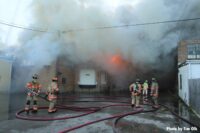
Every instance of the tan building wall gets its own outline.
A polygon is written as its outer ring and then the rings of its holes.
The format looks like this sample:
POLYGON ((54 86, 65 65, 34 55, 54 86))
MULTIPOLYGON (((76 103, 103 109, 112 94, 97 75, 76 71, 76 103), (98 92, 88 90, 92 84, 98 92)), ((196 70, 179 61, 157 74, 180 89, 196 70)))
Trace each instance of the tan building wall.
POLYGON ((69 66, 63 62, 60 61, 57 65, 57 70, 59 81, 59 87, 61 92, 73 92, 75 87, 75 72, 73 67, 69 66))
POLYGON ((48 86, 51 82, 51 79, 56 76, 58 77, 58 86, 60 90, 60 92, 70 92, 74 91, 75 82, 74 79, 75 79, 74 68, 69 67, 64 60, 58 59, 58 60, 54 62, 50 65, 46 66, 43 67, 38 74, 39 76, 39 81, 42 85, 42 91, 45 92, 48 86))
POLYGON ((59 83, 58 81, 59 87, 61 92, 73 92, 75 87, 75 69, 73 64, 68 61, 69 60, 65 57, 60 57, 57 59, 56 70, 58 78, 59 83))
POLYGON ((39 82, 41 83, 42 87, 42 92, 46 92, 48 87, 51 82, 51 79, 56 76, 56 62, 54 62, 50 65, 47 65, 42 68, 39 72, 38 74, 39 76, 39 82))

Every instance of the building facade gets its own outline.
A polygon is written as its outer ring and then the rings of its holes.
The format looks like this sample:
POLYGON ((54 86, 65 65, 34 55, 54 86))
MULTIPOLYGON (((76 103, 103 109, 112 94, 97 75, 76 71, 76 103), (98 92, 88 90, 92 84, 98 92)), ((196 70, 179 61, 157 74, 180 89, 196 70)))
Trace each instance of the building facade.
POLYGON ((200 102, 199 104, 200 98, 199 96, 200 92, 200 40, 188 40, 186 41, 181 41, 178 46, 178 90, 179 94, 178 92, 180 98, 197 113, 200 114, 200 102))
POLYGON ((111 80, 110 81, 111 78, 108 73, 103 70, 97 66, 89 62, 85 63, 75 64, 71 63, 64 57, 59 57, 57 60, 48 65, 43 66, 43 67, 38 70, 32 69, 36 67, 32 65, 22 65, 19 63, 14 63, 13 67, 12 76, 12 83, 11 92, 23 92, 27 89, 25 89, 25 84, 28 82, 32 80, 32 75, 36 72, 39 76, 39 81, 42 85, 42 92, 46 92, 49 84, 51 83, 51 79, 56 76, 57 78, 58 76, 58 83, 60 91, 60 92, 64 93, 71 92, 106 92, 110 90, 111 80))
POLYGON ((110 77, 107 72, 106 72, 93 64, 89 62, 85 63, 78 64, 74 65, 74 64, 67 63, 66 59, 64 59, 64 57, 57 59, 56 70, 56 72, 59 79, 59 83, 60 89, 62 92, 104 92, 109 91, 110 87, 110 77))

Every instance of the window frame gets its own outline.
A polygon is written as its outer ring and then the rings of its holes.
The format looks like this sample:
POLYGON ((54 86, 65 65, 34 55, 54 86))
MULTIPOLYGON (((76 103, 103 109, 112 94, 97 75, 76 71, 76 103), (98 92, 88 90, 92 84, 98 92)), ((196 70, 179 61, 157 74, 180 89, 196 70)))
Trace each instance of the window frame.
POLYGON ((194 59, 200 59, 200 44, 188 44, 187 47, 187 59, 191 60, 194 59))
POLYGON ((182 90, 182 74, 179 74, 179 78, 180 88, 178 89, 182 90))

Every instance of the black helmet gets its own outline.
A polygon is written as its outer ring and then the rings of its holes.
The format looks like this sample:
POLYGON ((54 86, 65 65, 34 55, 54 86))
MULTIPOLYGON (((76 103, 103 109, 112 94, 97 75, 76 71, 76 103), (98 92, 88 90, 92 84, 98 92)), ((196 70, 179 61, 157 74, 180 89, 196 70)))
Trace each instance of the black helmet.
POLYGON ((139 83, 140 81, 140 79, 136 79, 136 83, 139 83))
POLYGON ((34 79, 38 79, 38 75, 36 74, 35 74, 31 77, 34 79))
POLYGON ((156 81, 156 77, 155 79, 153 76, 152 81, 156 81))

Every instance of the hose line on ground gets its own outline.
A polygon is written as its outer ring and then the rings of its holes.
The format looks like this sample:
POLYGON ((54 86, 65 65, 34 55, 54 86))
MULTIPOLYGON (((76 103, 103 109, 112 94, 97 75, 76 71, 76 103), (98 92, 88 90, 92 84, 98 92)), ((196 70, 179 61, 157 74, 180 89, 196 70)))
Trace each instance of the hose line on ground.
MULTIPOLYGON (((106 108, 110 107, 119 106, 130 106, 129 101, 125 101, 109 100, 110 101, 102 100, 88 100, 80 101, 74 100, 76 101, 71 100, 70 102, 105 102, 118 103, 116 104, 111 104, 99 107, 86 107, 72 106, 58 105, 57 103, 57 108, 59 109, 70 110, 80 112, 84 112, 84 113, 77 115, 73 116, 55 117, 33 117, 25 115, 20 115, 26 110, 21 110, 16 113, 16 118, 25 120, 36 121, 44 121, 61 120, 70 119, 80 117, 94 113, 106 108)), ((89 125, 100 122, 102 121, 116 118, 115 122, 114 123, 114 128, 115 128, 119 120, 124 117, 130 115, 134 115, 140 113, 144 113, 153 112, 157 110, 158 109, 144 110, 143 108, 139 108, 136 110, 134 110, 130 112, 117 114, 104 118, 99 119, 92 121, 70 128, 59 131, 59 133, 62 133, 72 131, 89 125)), ((166 108, 168 110, 174 115, 185 122, 192 126, 194 126, 198 128, 198 130, 200 130, 199 126, 194 124, 188 120, 180 116, 174 112, 168 107, 164 105, 160 104, 160 106, 162 106, 166 108)), ((85 98, 109 98, 107 97, 82 97, 85 98)), ((77 95, 76 97, 71 97, 66 99, 73 99, 78 98, 77 95)), ((39 107, 39 109, 48 109, 48 107, 39 107)), ((153 105, 149 103, 143 105, 152 106, 153 108, 153 105)), ((48 101, 48 100, 41 96, 40 98, 44 99, 44 100, 48 101)), ((111 97, 114 98, 118 98, 123 96, 117 96, 115 97, 111 97)))

